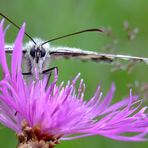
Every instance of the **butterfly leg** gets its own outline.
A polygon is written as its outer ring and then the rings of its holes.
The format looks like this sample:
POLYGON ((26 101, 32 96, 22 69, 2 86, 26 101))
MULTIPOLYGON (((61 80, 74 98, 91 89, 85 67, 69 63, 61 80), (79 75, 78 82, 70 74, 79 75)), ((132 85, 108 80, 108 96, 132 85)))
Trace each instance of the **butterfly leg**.
POLYGON ((42 74, 46 74, 50 72, 50 74, 53 70, 57 70, 57 74, 58 72, 58 67, 53 67, 51 68, 50 68, 46 70, 43 71, 42 74))
POLYGON ((30 72, 26 73, 21 73, 25 76, 29 76, 33 74, 30 72))
POLYGON ((49 81, 50 81, 50 78, 53 70, 56 70, 58 75, 58 67, 53 67, 48 69, 43 71, 42 73, 43 75, 47 75, 48 74, 47 82, 46 85, 45 89, 47 89, 49 81))

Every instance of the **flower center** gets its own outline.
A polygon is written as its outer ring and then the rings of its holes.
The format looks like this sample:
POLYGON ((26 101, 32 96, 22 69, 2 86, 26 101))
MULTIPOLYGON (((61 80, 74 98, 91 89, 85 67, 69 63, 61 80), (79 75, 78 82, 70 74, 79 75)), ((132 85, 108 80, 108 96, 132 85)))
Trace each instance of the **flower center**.
POLYGON ((19 141, 18 144, 17 148, 51 148, 55 147, 56 144, 59 144, 59 139, 60 139, 62 135, 58 136, 50 135, 46 133, 42 133, 40 127, 41 126, 36 126, 32 128, 33 127, 29 127, 26 121, 23 121, 22 124, 22 132, 18 134, 17 135, 19 141))

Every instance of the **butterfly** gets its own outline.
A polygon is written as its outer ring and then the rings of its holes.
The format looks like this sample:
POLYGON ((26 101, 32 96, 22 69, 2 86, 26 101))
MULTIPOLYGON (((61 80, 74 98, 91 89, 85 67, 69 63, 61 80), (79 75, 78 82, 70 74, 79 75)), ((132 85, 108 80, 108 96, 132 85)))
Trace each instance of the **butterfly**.
MULTIPOLYGON (((74 35, 87 32, 98 32, 102 33, 105 32, 101 29, 95 28, 91 29, 88 29, 73 33, 62 36, 45 41, 42 40, 38 38, 33 39, 29 34, 25 32, 25 35, 31 40, 23 46, 23 64, 25 68, 24 69, 23 74, 26 75, 30 75, 35 73, 35 70, 37 70, 39 74, 44 74, 56 68, 56 67, 49 68, 49 64, 54 60, 60 58, 67 58, 65 59, 74 58, 79 59, 83 61, 86 61, 91 60, 96 62, 100 62, 113 63, 117 61, 115 60, 125 60, 133 62, 142 62, 146 64, 148 64, 148 58, 139 57, 126 55, 114 54, 99 53, 94 51, 83 50, 78 48, 67 47, 61 46, 54 46, 50 45, 50 42, 64 38, 74 35)), ((11 54, 13 51, 13 47, 9 45, 8 44, 5 48, 6 53, 11 54)), ((7 17, 1 13, 0 14, 2 16, 17 28, 20 29, 18 25, 13 22, 7 17)))

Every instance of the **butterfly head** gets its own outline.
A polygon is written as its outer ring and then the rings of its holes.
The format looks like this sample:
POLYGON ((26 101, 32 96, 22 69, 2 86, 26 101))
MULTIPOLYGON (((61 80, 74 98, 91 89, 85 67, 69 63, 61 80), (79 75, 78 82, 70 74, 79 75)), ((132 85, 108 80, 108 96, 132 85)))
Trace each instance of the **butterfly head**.
POLYGON ((32 58, 32 60, 33 58, 38 65, 40 59, 44 58, 46 54, 46 50, 41 46, 40 47, 36 46, 35 46, 30 49, 30 53, 29 53, 32 58))

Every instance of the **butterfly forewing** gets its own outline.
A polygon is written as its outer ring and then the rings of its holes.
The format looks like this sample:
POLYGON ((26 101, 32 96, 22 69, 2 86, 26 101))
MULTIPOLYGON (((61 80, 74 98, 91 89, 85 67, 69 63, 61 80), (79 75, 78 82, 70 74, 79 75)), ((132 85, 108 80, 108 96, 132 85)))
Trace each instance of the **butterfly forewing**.
POLYGON ((58 47, 54 48, 51 48, 50 52, 49 53, 51 57, 58 58, 76 58, 82 60, 82 61, 87 60, 92 60, 96 62, 105 62, 109 63, 116 62, 118 60, 122 60, 131 61, 136 63, 137 62, 142 62, 146 64, 148 64, 148 58, 138 57, 126 55, 111 54, 101 53, 91 51, 83 50, 75 48, 63 47, 58 47))

